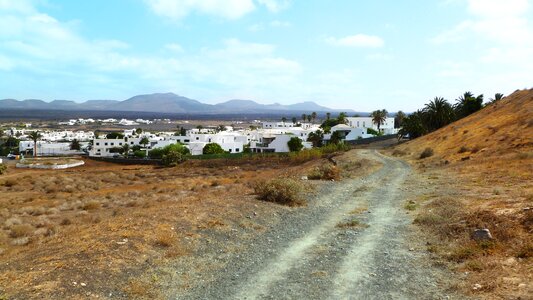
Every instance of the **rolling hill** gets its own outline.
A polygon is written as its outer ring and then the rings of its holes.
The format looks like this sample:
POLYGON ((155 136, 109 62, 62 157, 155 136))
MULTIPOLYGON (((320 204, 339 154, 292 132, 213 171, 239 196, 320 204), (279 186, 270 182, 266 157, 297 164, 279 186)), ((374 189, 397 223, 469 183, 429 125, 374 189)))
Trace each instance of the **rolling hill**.
POLYGON ((196 100, 170 93, 153 93, 155 94, 138 95, 122 101, 108 100, 91 100, 79 103, 67 100, 56 100, 49 102, 33 99, 20 101, 12 99, 8 99, 0 100, 0 108, 7 110, 19 109, 38 110, 93 111, 112 111, 145 112, 175 113, 184 114, 210 114, 267 113, 281 113, 286 112, 299 113, 303 112, 308 113, 313 111, 320 112, 353 112, 353 110, 341 110, 328 108, 309 101, 290 105, 274 104, 260 104, 251 100, 242 100, 236 99, 217 104, 206 104, 196 100))

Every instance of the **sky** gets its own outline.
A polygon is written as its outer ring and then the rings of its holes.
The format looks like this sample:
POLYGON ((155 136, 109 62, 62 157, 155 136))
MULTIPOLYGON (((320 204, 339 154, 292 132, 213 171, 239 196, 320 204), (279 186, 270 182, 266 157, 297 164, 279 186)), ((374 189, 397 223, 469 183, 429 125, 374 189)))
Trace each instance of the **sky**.
POLYGON ((232 99, 249 99, 262 103, 290 104, 305 101, 313 101, 332 108, 368 111, 384 108, 391 112, 416 110, 435 97, 443 97, 452 102, 467 90, 491 98, 497 92, 509 94, 518 89, 531 88, 533 84, 533 0, 375 0, 371 1, 351 0, 102 0, 81 1, 61 0, 0 0, 0 98, 84 101, 94 99, 124 100, 135 95, 162 92, 171 92, 207 103, 218 103, 232 99))

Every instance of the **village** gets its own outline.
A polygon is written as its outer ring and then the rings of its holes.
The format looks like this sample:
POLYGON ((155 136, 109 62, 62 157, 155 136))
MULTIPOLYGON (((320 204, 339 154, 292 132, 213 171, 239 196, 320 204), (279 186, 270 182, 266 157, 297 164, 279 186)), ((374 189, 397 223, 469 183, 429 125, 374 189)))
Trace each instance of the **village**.
MULTIPOLYGON (((24 124, 24 128, 12 127, 3 131, 4 135, 18 141, 18 148, 12 148, 6 155, 10 158, 29 156, 53 156, 86 155, 90 157, 113 158, 135 158, 139 159, 158 158, 155 149, 162 149, 170 145, 179 144, 184 146, 190 155, 216 154, 225 153, 229 154, 248 153, 283 153, 316 147, 331 143, 345 142, 349 143, 384 135, 396 135, 398 130, 395 126, 395 118, 383 116, 379 117, 348 117, 342 112, 338 118, 325 118, 321 124, 310 118, 300 122, 296 120, 288 121, 284 118, 280 121, 265 121, 253 120, 257 125, 244 128, 237 122, 231 125, 205 126, 199 125, 194 128, 187 129, 178 125, 175 131, 167 131, 153 132, 135 127, 112 132, 83 130, 55 129, 40 129, 32 128, 32 123, 24 124), (296 146, 291 147, 291 138, 296 146)), ((132 125, 149 124, 155 121, 171 122, 168 120, 123 120, 110 119, 97 121, 101 124, 112 123, 132 127, 132 125)), ((95 123, 94 119, 75 119, 57 123, 64 128, 75 125, 95 123)))

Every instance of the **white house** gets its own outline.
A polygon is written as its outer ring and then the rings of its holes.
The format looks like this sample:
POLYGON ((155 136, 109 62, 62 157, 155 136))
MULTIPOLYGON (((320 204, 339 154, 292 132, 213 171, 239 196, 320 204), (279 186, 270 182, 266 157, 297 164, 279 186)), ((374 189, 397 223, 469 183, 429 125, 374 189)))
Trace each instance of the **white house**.
MULTIPOLYGON (((55 142, 37 141, 37 156, 49 156, 68 155, 72 155, 83 154, 84 152, 80 150, 71 150, 70 147, 71 143, 65 142, 55 142)), ((29 151, 33 153, 34 149, 34 141, 21 141, 19 144, 19 152, 22 153, 29 151)), ((88 142, 80 143, 81 150, 87 148, 88 142)))
MULTIPOLYGON (((376 124, 372 122, 372 117, 347 117, 348 126, 354 128, 361 128, 365 129, 367 128, 371 128, 377 131, 378 129, 376 124)), ((394 118, 389 117, 386 118, 384 124, 380 125, 380 130, 385 134, 394 134, 398 131, 394 127, 394 118)))

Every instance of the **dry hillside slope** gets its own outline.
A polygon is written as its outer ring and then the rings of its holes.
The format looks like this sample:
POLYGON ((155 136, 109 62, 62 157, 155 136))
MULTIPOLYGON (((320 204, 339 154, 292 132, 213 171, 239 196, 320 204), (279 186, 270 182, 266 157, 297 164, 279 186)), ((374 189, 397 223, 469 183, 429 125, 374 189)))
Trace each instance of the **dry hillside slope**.
POLYGON ((424 228, 432 229, 435 240, 428 244, 428 250, 447 260, 453 268, 465 276, 464 291, 484 298, 505 299, 530 299, 533 293, 533 89, 518 91, 478 112, 427 135, 395 147, 391 154, 404 157, 419 169, 433 185, 434 191, 423 199, 417 199, 418 216, 415 222, 424 228), (473 230, 484 227, 491 231, 493 240, 477 242, 472 239, 473 230), (421 153, 428 148, 433 149, 433 155, 421 159, 421 153))

